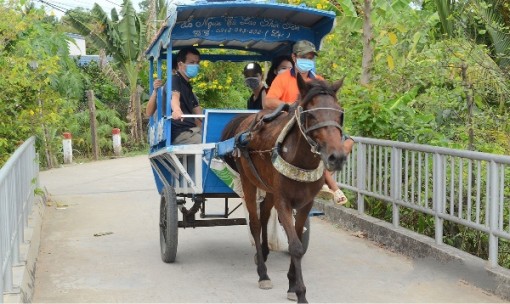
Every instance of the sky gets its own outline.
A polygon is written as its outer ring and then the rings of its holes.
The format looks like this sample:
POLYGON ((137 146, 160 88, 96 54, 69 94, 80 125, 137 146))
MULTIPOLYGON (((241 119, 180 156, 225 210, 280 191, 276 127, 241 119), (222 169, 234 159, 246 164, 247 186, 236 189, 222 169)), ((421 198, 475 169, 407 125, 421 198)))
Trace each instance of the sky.
MULTIPOLYGON (((64 11, 75 8, 80 7, 87 9, 92 9, 96 1, 103 9, 103 10, 109 14, 112 8, 116 8, 119 13, 121 9, 122 0, 31 0, 38 6, 44 6, 47 13, 49 14, 53 14, 59 18, 64 15, 64 11)), ((139 12, 139 3, 143 0, 131 0, 132 3, 135 9, 139 12)))

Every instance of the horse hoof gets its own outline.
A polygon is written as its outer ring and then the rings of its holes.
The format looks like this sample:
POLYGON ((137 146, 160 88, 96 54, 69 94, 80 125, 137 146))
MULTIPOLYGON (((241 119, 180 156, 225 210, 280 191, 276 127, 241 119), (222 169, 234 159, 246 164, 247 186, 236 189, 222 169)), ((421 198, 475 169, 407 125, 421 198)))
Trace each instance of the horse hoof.
POLYGON ((288 292, 287 295, 287 299, 292 301, 296 301, 298 300, 297 296, 295 292, 288 292))
POLYGON ((263 280, 258 282, 259 284, 259 288, 262 289, 272 289, 273 286, 271 281, 269 280, 263 280))

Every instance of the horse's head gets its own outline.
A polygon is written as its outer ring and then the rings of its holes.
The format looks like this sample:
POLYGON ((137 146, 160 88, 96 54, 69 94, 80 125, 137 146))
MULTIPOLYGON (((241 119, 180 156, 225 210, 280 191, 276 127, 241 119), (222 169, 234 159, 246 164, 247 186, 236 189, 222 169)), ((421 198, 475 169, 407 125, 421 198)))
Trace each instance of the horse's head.
POLYGON ((332 171, 340 170, 346 159, 346 153, 344 149, 344 142, 342 138, 343 132, 343 111, 336 96, 337 92, 343 84, 343 79, 335 82, 330 85, 324 81, 317 81, 305 82, 298 73, 298 86, 302 97, 299 103, 296 114, 299 127, 304 136, 312 148, 313 152, 320 154, 325 166, 327 170, 332 171))

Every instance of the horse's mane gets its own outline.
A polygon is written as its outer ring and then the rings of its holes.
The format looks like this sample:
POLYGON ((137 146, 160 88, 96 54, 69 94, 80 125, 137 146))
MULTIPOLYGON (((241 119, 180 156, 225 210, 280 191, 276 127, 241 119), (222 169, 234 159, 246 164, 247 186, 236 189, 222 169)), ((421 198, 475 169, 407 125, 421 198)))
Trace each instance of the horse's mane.
POLYGON ((314 97, 318 95, 329 95, 335 97, 336 97, 336 93, 331 87, 329 83, 323 80, 313 80, 305 84, 307 85, 308 92, 307 90, 305 97, 301 96, 302 97, 300 102, 298 103, 303 107, 307 105, 313 98, 314 97))

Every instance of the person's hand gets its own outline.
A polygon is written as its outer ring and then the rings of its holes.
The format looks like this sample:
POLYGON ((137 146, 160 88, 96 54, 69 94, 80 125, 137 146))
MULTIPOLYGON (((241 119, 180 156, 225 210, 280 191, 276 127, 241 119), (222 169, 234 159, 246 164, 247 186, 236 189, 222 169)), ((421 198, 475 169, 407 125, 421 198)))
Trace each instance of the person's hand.
POLYGON ((156 79, 153 84, 154 91, 155 91, 159 88, 163 86, 163 81, 160 79, 156 79))
POLYGON ((182 117, 183 113, 180 108, 173 110, 172 113, 172 119, 177 120, 181 120, 182 122, 184 118, 182 117))

